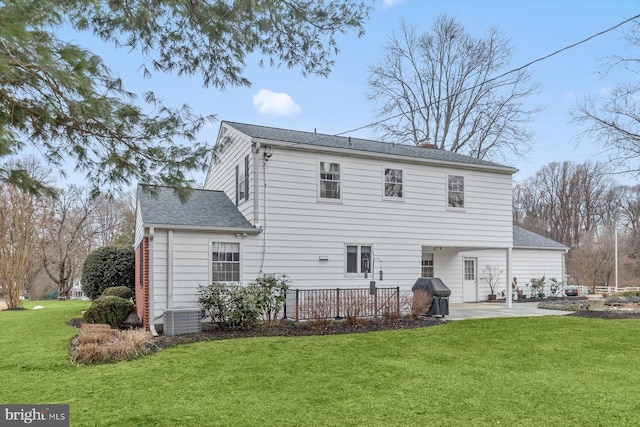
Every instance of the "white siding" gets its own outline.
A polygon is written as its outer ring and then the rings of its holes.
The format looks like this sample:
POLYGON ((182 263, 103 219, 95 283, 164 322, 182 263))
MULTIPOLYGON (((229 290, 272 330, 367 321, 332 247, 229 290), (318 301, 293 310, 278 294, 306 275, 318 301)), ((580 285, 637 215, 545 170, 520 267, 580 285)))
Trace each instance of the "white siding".
MULTIPOLYGON (((386 161, 360 157, 323 154, 262 146, 255 165, 249 139, 231 130, 225 135, 232 137, 216 165, 211 166, 204 188, 224 191, 235 202, 235 166, 250 154, 250 198, 238 208, 254 224, 254 167, 258 170, 259 223, 265 226, 262 234, 243 237, 202 232, 174 231, 172 253, 174 306, 197 306, 197 287, 210 281, 210 242, 215 241, 240 241, 242 280, 247 283, 262 274, 287 275, 292 288, 343 287, 368 287, 371 278, 346 273, 346 244, 372 245, 376 258, 374 276, 377 281, 380 268, 384 271, 384 280, 377 286, 395 286, 410 289, 421 274, 422 246, 443 248, 434 252, 435 273, 452 289, 451 302, 462 302, 463 257, 476 257, 478 261, 478 299, 486 300, 489 288, 480 278, 485 265, 498 265, 506 271, 506 248, 512 246, 512 183, 510 174, 473 169, 427 165, 414 162, 386 161), (320 161, 340 163, 342 199, 338 202, 320 200, 318 196, 318 170, 320 161), (463 211, 447 209, 447 174, 463 175, 465 179, 465 207, 463 211), (384 199, 384 168, 403 169, 403 200, 384 199), (262 154, 266 149, 271 155, 268 159, 262 154)), ((155 260, 158 269, 155 273, 156 317, 166 308, 166 242, 166 238, 155 243, 158 251, 164 250, 165 256, 155 260)), ((503 277, 503 289, 507 282, 506 273, 503 277)))
POLYGON ((144 237, 144 231, 141 211, 140 202, 136 200, 136 218, 135 223, 134 244, 134 248, 137 248, 140 243, 144 237))
POLYGON ((526 296, 530 296, 531 289, 529 285, 532 278, 540 279, 543 275, 546 279, 545 292, 549 291, 550 279, 554 278, 559 281, 563 281, 564 255, 564 250, 527 249, 515 248, 513 251, 513 271, 514 275, 517 279, 519 288, 525 291, 526 296))
MULTIPOLYGON (((167 308, 188 307, 199 307, 197 296, 198 285, 207 285, 211 279, 211 263, 210 250, 212 242, 240 242, 241 267, 245 265, 246 252, 246 245, 244 239, 236 237, 235 234, 224 234, 173 230, 173 243, 169 249, 168 230, 155 229, 153 258, 154 274, 153 290, 154 300, 154 311, 157 319, 155 324, 162 324, 163 320, 159 318, 167 308), (173 290, 173 303, 168 307, 167 302, 167 291, 170 283, 173 290), (174 257, 169 257, 170 252, 174 257)), ((257 274, 247 279, 241 277, 245 283, 256 278, 257 274)), ((256 260, 250 260, 249 263, 255 265, 256 260)))
POLYGON ((218 161, 211 164, 205 182, 204 189, 224 191, 231 201, 235 204, 237 191, 236 184, 236 166, 240 164, 240 169, 243 170, 246 156, 249 156, 249 195, 248 200, 240 201, 238 208, 243 215, 253 224, 255 223, 254 216, 254 203, 255 199, 254 188, 254 171, 252 147, 249 139, 236 131, 232 129, 228 129, 223 136, 219 137, 217 144, 221 147, 218 154, 218 161))
MULTIPOLYGON (((436 265, 448 265, 446 284, 454 289, 452 301, 460 297, 462 258, 458 248, 506 248, 512 245, 511 176, 507 174, 366 159, 355 157, 317 154, 273 148, 273 154, 266 164, 267 183, 265 187, 267 209, 266 228, 263 234, 251 239, 260 243, 266 235, 266 249, 263 273, 285 274, 290 277, 292 287, 322 287, 368 286, 369 277, 347 275, 345 268, 345 244, 372 245, 384 269, 384 281, 378 286, 399 286, 410 288, 420 275, 422 246, 435 246, 446 248, 436 256, 436 265), (318 199, 318 175, 319 161, 339 163, 342 182, 340 203, 318 199), (404 201, 383 200, 383 171, 385 166, 404 170, 404 201), (447 210, 446 176, 448 172, 465 176, 465 211, 447 210), (320 256, 329 258, 320 262, 320 256)), ((246 249, 253 252, 251 260, 261 258, 262 246, 258 244, 246 249)), ((247 262, 244 267, 247 274, 257 276, 261 270, 247 262)), ((376 278, 380 262, 376 261, 376 278)))

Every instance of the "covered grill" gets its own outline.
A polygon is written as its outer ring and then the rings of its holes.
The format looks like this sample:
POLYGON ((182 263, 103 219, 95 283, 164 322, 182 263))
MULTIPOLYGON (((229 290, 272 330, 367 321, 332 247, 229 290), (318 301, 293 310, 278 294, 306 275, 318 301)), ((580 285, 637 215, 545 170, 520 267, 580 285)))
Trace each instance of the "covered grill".
POLYGON ((445 285, 441 279, 438 278, 422 277, 417 280, 412 288, 412 292, 421 291, 430 294, 432 297, 432 302, 426 314, 428 316, 442 316, 449 315, 449 298, 451 294, 451 290, 445 285))

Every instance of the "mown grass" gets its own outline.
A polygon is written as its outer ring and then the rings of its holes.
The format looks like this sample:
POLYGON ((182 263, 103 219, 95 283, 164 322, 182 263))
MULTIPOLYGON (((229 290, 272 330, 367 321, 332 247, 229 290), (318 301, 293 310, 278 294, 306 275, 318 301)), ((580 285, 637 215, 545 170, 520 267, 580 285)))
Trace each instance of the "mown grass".
POLYGON ((246 426, 318 425, 397 426, 561 425, 565 426, 640 425, 640 374, 638 370, 640 359, 639 320, 602 320, 559 316, 459 321, 437 327, 336 336, 255 338, 195 343, 167 349, 141 359, 103 365, 80 366, 68 364, 68 342, 76 331, 63 323, 89 304, 76 302, 46 302, 43 310, 0 312, 0 377, 4 379, 0 392, 1 403, 69 403, 72 426, 207 426, 211 425, 246 426))

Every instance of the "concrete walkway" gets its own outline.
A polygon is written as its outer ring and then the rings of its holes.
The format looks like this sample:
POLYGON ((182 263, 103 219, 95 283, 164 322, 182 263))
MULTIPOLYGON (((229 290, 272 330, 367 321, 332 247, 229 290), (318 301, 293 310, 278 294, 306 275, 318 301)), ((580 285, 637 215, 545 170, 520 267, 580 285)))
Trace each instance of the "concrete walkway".
POLYGON ((513 303, 511 308, 507 308, 506 303, 481 303, 455 303, 449 304, 449 309, 450 315, 445 317, 446 320, 461 320, 483 318, 508 317, 523 317, 553 315, 565 315, 573 312, 568 311, 541 309, 537 308, 538 302, 528 303, 513 303))

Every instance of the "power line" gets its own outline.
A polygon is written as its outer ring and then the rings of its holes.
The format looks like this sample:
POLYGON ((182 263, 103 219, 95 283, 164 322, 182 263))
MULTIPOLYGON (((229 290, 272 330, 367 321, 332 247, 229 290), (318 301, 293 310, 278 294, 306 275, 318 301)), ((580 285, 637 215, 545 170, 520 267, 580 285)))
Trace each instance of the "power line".
MULTIPOLYGON (((427 105, 415 108, 409 111, 412 113, 431 106, 435 103, 445 101, 452 97, 479 87, 483 85, 500 79, 510 74, 515 73, 529 67, 534 64, 548 59, 570 49, 574 48, 591 40, 614 30, 640 17, 640 15, 636 15, 609 28, 594 34, 582 40, 557 50, 551 53, 531 61, 519 67, 513 69, 502 74, 484 81, 468 88, 464 89, 459 93, 434 101, 427 105)), ((407 112, 396 114, 379 120, 353 129, 347 130, 331 136, 340 136, 375 126, 385 122, 403 116, 407 112)), ((317 140, 326 138, 324 137, 317 140)))

